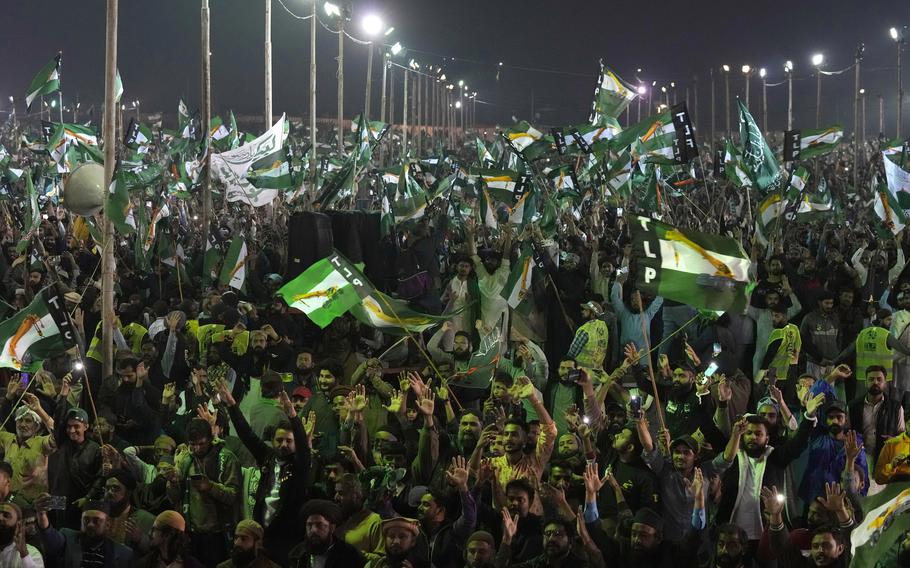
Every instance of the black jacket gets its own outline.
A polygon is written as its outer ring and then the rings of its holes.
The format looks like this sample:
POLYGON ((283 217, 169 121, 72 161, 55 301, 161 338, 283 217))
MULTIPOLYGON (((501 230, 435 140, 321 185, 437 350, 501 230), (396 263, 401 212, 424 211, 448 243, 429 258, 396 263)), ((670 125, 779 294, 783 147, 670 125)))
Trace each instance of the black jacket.
MULTIPOLYGON (((786 469, 792 461, 798 458, 807 447, 814 422, 804 419, 800 424, 795 435, 781 447, 774 447, 766 459, 767 462, 761 482, 763 488, 775 486, 780 489, 784 486, 786 469)), ((722 496, 717 515, 718 523, 730 522, 739 492, 739 464, 740 454, 738 454, 733 463, 726 471, 722 477, 722 496)))
MULTIPOLYGON (((901 409, 901 401, 896 393, 890 390, 886 392, 876 420, 876 438, 874 442, 874 453, 866 454, 876 456, 889 438, 904 433, 898 422, 901 409)), ((848 407, 850 423, 852 427, 858 431, 863 432, 863 414, 865 398, 865 393, 852 401, 848 407)), ((871 441, 865 440, 867 444, 871 441)))
MULTIPOLYGON (((365 561, 360 552, 353 546, 342 540, 336 539, 327 552, 326 557, 325 568, 363 568, 365 561)), ((311 568, 310 554, 307 550, 305 541, 292 548, 289 554, 287 568, 311 568)))

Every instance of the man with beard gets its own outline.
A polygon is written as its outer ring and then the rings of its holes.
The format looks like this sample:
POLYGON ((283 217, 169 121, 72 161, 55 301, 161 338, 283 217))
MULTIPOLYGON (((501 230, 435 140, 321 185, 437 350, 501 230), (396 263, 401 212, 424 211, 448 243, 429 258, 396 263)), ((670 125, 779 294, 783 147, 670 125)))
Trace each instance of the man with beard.
MULTIPOLYGON (((772 370, 777 381, 781 381, 780 387, 784 394, 785 400, 794 402, 796 393, 796 375, 802 343, 800 329, 795 325, 789 322, 790 312, 780 305, 770 308, 772 330, 767 337, 764 356, 759 365, 759 369, 765 369, 766 373, 772 370)), ((760 375, 760 371, 756 371, 756 381, 760 375)))
POLYGON ((764 529, 762 521, 760 493, 763 486, 785 486, 786 468, 801 455, 807 446, 819 400, 811 399, 805 416, 794 437, 780 447, 774 447, 769 444, 770 425, 764 418, 754 415, 748 416, 740 447, 732 464, 722 476, 722 496, 717 515, 719 522, 732 522, 743 529, 752 547, 756 547, 764 529))
POLYGON ((302 386, 311 389, 315 388, 316 376, 316 371, 313 351, 308 348, 304 348, 297 351, 293 375, 295 380, 285 386, 289 391, 289 395, 296 388, 302 386))
POLYGON ((475 531, 468 539, 465 547, 464 560, 464 568, 493 568, 496 551, 496 545, 493 535, 486 531, 475 531))
MULTIPOLYGON (((775 328, 772 315, 774 310, 783 310, 788 319, 796 316, 801 311, 802 306, 792 289, 786 276, 780 275, 780 288, 774 287, 768 290, 764 295, 764 307, 761 307, 756 295, 761 286, 761 282, 751 296, 751 302, 747 309, 746 315, 755 321, 755 353, 753 359, 753 373, 757 374, 767 351, 770 336, 775 328)), ((771 266, 780 267, 780 262, 772 261, 771 266)))
POLYGON ((459 330, 454 332, 450 351, 445 350, 443 344, 448 338, 454 329, 454 324, 447 320, 430 340, 427 346, 430 354, 435 362, 440 365, 448 365, 452 367, 455 374, 464 372, 468 370, 473 351, 473 346, 470 332, 459 330))
POLYGON ((263 550, 263 540, 264 532, 262 527, 259 523, 248 519, 239 522, 234 531, 233 545, 230 559, 219 564, 217 568, 279 568, 279 565, 271 561, 265 554, 263 550))
POLYGON ((336 530, 336 535, 360 551, 364 558, 368 560, 380 557, 384 552, 382 538, 381 517, 366 506, 366 500, 363 485, 355 474, 344 474, 335 484, 334 502, 340 507, 341 516, 343 520, 336 530))
MULTIPOLYGON (((0 448, 2 448, 4 458, 13 468, 11 489, 29 502, 48 489, 48 456, 53 454, 57 446, 56 437, 49 435, 37 435, 43 423, 50 433, 54 431, 54 420, 44 411, 34 395, 27 393, 23 398, 24 405, 17 407, 14 414, 16 434, 0 430, 0 448)), ((14 378, 10 381, 19 381, 14 378)))
POLYGON ((116 428, 120 436, 132 445, 151 445, 160 429, 158 410, 162 393, 149 383, 147 366, 130 355, 117 361, 114 376, 107 379, 104 383, 98 398, 102 406, 117 418, 116 428))
POLYGON ((802 340, 802 346, 807 358, 806 372, 818 378, 822 377, 830 371, 842 348, 841 322, 838 314, 834 309, 834 292, 822 289, 817 298, 817 309, 811 312, 805 316, 800 326, 800 333, 802 340))
MULTIPOLYGON (((628 276, 628 271, 615 281, 611 289, 610 300, 619 321, 620 335, 619 339, 620 345, 626 346, 631 343, 639 350, 643 349, 650 342, 650 334, 647 342, 642 332, 642 318, 644 318, 644 330, 650 330, 651 322, 663 304, 663 298, 659 296, 654 298, 645 310, 642 296, 638 290, 633 290, 629 296, 628 305, 623 299, 623 283, 628 276)), ((638 363, 642 366, 647 366, 647 358, 643 357, 638 363)), ((625 258, 623 264, 628 263, 625 258)))
POLYGON ((572 542, 574 535, 574 528, 572 524, 558 519, 551 519, 544 522, 543 533, 543 553, 533 559, 519 563, 511 562, 511 547, 512 539, 517 529, 517 523, 505 513, 503 513, 503 538, 496 560, 497 566, 514 566, 518 568, 585 568, 589 565, 586 558, 575 553, 572 549, 572 542))
POLYGON ((449 488, 453 488, 457 493, 460 506, 460 515, 453 523, 450 518, 456 507, 452 493, 430 488, 422 497, 418 508, 422 528, 429 539, 429 557, 433 568, 455 568, 460 566, 459 559, 464 555, 464 543, 475 528, 477 513, 475 500, 468 488, 469 471, 467 467, 467 460, 463 457, 455 457, 446 475, 449 488))
POLYGON ((281 376, 276 371, 268 370, 263 373, 260 383, 260 397, 244 407, 244 413, 248 418, 249 426, 258 438, 264 439, 264 432, 273 430, 280 421, 285 419, 285 415, 279 404, 279 394, 286 394, 281 376))
POLYGON ((50 492, 55 495, 65 495, 69 497, 67 510, 61 512, 55 518, 59 525, 74 528, 78 527, 80 522, 81 506, 87 499, 101 497, 104 480, 101 474, 103 457, 100 445, 88 437, 89 419, 86 411, 79 408, 68 408, 69 403, 62 399, 58 406, 55 437, 58 450, 49 459, 50 492))
MULTIPOLYGON (((666 539, 672 541, 681 540, 689 528, 694 497, 687 487, 694 479, 699 445, 692 436, 684 436, 668 441, 669 434, 666 430, 662 432, 664 447, 668 452, 666 456, 660 451, 652 439, 646 417, 642 416, 636 423, 639 438, 644 451, 642 457, 657 477, 661 493, 662 517, 666 523, 663 534, 666 539)), ((741 437, 746 428, 746 421, 742 419, 734 424, 732 433, 726 446, 713 460, 701 462, 698 466, 701 470, 705 479, 722 474, 732 463, 738 451, 741 437)), ((708 491, 707 482, 701 491, 708 491)))
POLYGON ((356 548, 334 535, 341 518, 341 511, 335 503, 326 500, 314 499, 307 502, 300 511, 299 519, 305 524, 305 539, 290 551, 287 566, 291 568, 359 568, 364 567, 364 560, 356 548))
POLYGON ((382 521, 382 530, 385 541, 386 556, 367 562, 367 568, 431 568, 429 556, 425 539, 420 531, 420 524, 418 520, 402 517, 395 517, 382 521))
MULTIPOLYGON (((622 489, 623 501, 633 513, 644 506, 660 512, 660 497, 656 477, 641 457, 642 447, 634 422, 621 424, 621 429, 613 436, 608 449, 603 455, 604 463, 611 472, 617 483, 622 489)), ((598 495, 598 507, 602 518, 616 517, 621 505, 612 491, 600 491, 598 495)))
POLYGON ((850 423, 858 426, 864 440, 866 453, 873 463, 869 465, 874 471, 876 458, 887 440, 903 433, 905 429, 905 418, 901 401, 887 383, 887 372, 884 367, 876 365, 866 367, 865 380, 867 388, 866 395, 851 402, 849 406, 850 423))
POLYGON ((747 535, 741 527, 728 522, 717 527, 714 534, 713 559, 708 565, 712 568, 750 568, 753 564, 749 552, 747 535))
POLYGON ((186 522, 182 515, 173 510, 164 510, 156 517, 150 533, 150 542, 153 549, 137 563, 137 568, 155 568, 177 566, 184 568, 202 568, 202 564, 189 554, 190 541, 186 531, 186 522))
POLYGON ((340 434, 332 403, 333 389, 341 383, 344 377, 341 365, 333 360, 328 359, 321 361, 317 368, 316 388, 305 407, 306 413, 315 412, 317 427, 320 435, 313 441, 314 445, 313 449, 317 451, 320 457, 324 459, 329 459, 336 455, 340 434))
POLYGON ((510 262, 509 255, 511 251, 512 235, 512 228, 510 224, 504 224, 501 251, 489 249, 477 251, 474 238, 474 223, 466 223, 466 235, 468 250, 476 270, 478 288, 480 293, 480 318, 487 327, 500 329, 500 345, 505 346, 508 340, 509 319, 509 309, 506 299, 501 296, 510 273, 510 262))
POLYGON ((762 500, 769 517, 771 550, 780 561, 782 566, 797 568, 830 566, 846 568, 849 563, 848 545, 850 537, 832 525, 823 525, 815 528, 811 534, 811 549, 808 557, 790 540, 790 533, 783 520, 783 499, 780 499, 776 487, 762 489, 762 500))
POLYGON ((563 434, 569 431, 569 427, 564 410, 573 405, 577 408, 584 408, 584 401, 586 396, 594 398, 593 384, 587 372, 579 368, 579 364, 573 359, 564 357, 557 368, 557 380, 551 381, 544 393, 545 406, 554 418, 558 433, 563 434))
POLYGON ((469 456, 473 453, 479 441, 483 428, 483 423, 480 417, 476 412, 470 411, 463 411, 457 423, 457 433, 453 445, 453 451, 455 455, 469 456))
POLYGON ((147 511, 134 507, 132 503, 132 494, 136 488, 136 481, 132 474, 125 470, 120 469, 111 471, 104 483, 104 498, 109 508, 110 529, 108 535, 115 542, 128 546, 139 554, 145 554, 150 548, 149 536, 154 523, 154 516, 147 511))
POLYGON ((175 467, 177 475, 168 480, 167 490, 171 503, 183 503, 185 507, 193 555, 210 567, 226 559, 229 553, 223 531, 235 522, 237 497, 242 483, 242 476, 237 456, 224 446, 223 441, 214 439, 211 424, 199 418, 190 421, 186 428, 188 452, 177 457, 175 467))
POLYGON ((115 568, 130 568, 134 558, 133 552, 130 548, 116 543, 108 537, 110 522, 106 503, 98 501, 87 502, 83 509, 80 531, 64 528, 58 530, 51 526, 47 514, 51 496, 45 494, 35 501, 36 519, 45 553, 48 558, 58 559, 58 566, 65 568, 83 568, 87 566, 109 566, 115 568))
POLYGON ((245 394, 250 385, 250 380, 261 378, 266 370, 281 372, 287 368, 292 356, 292 352, 288 344, 280 338, 271 326, 266 325, 261 329, 249 332, 249 347, 246 352, 241 355, 234 353, 231 343, 226 341, 219 343, 219 350, 222 360, 226 363, 236 372, 238 380, 242 381, 239 390, 236 385, 233 392, 238 395, 245 394))
MULTIPOLYGON (((889 330, 891 335, 896 338, 902 347, 901 352, 910 350, 910 285, 903 283, 901 291, 895 296, 899 309, 894 312, 889 330)), ((902 355, 894 360, 894 384, 897 391, 902 395, 910 389, 910 355, 902 355)))
POLYGON ((0 566, 7 568, 43 568, 45 564, 41 554, 38 549, 26 543, 26 533, 23 521, 22 511, 17 505, 10 503, 0 503, 0 566))
MULTIPOLYGON (((846 461, 845 441, 847 431, 851 429, 848 423, 847 408, 843 401, 833 400, 828 403, 824 415, 824 422, 819 421, 812 433, 809 448, 808 463, 812 465, 805 473, 800 484, 798 495, 806 504, 818 497, 824 495, 826 483, 839 483, 846 461)), ((854 463, 863 471, 863 487, 859 492, 865 497, 869 487, 868 470, 865 451, 860 449, 854 463)), ((862 438, 858 433, 856 437, 858 444, 862 444, 862 438)))
POLYGON ((296 542, 295 517, 308 493, 308 481, 311 459, 309 443, 300 418, 285 392, 275 385, 279 392, 277 403, 285 418, 272 428, 271 445, 266 444, 253 431, 224 382, 219 382, 218 387, 222 401, 226 406, 236 434, 254 457, 260 469, 260 478, 255 498, 253 518, 265 528, 264 541, 271 557, 280 563, 286 562, 287 553, 296 542))

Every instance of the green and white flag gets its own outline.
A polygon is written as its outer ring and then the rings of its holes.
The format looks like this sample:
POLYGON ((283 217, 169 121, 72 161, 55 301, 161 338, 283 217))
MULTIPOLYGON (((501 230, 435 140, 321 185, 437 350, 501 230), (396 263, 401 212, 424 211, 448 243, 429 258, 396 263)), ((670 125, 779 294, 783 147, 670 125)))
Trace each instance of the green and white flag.
MULTIPOLYGON (((98 139, 94 130, 90 127, 78 124, 58 123, 54 123, 52 132, 48 139, 46 146, 47 152, 58 166, 66 164, 65 156, 73 145, 79 145, 98 148, 98 139)), ((58 172, 66 172, 71 171, 68 169, 60 170, 58 167, 58 172)))
POLYGON ((378 290, 373 290, 370 294, 351 307, 349 311, 358 321, 391 335, 406 335, 410 333, 419 333, 450 319, 456 314, 447 314, 443 316, 436 316, 423 313, 413 310, 406 301, 389 297, 378 290))
POLYGON ((221 260, 221 254, 220 250, 216 245, 215 235, 209 234, 206 244, 206 247, 203 258, 203 285, 208 286, 217 279, 219 275, 216 270, 218 265, 221 260))
POLYGON ((219 284, 226 285, 237 290, 245 290, 246 274, 247 246, 243 235, 237 235, 233 239, 225 255, 224 262, 219 279, 219 284))
POLYGON ((535 261, 533 247, 528 243, 524 243, 519 251, 519 257, 511 266, 510 273, 502 292, 502 296, 511 308, 527 315, 533 308, 532 288, 534 280, 535 261))
POLYGON ((180 138, 193 138, 194 135, 192 122, 192 118, 189 113, 187 106, 181 98, 178 104, 178 130, 180 138))
POLYGON ((897 197, 899 203, 905 208, 910 208, 910 173, 899 162, 903 161, 902 156, 902 146, 886 148, 882 151, 884 168, 888 189, 893 195, 897 197))
POLYGON ((773 152, 764 139, 759 127, 742 101, 738 101, 740 116, 740 138, 742 146, 742 162, 746 171, 754 182, 756 187, 763 191, 780 186, 783 182, 783 174, 773 152))
POLYGON ((118 68, 115 75, 115 82, 114 86, 115 90, 114 102, 119 103, 121 99, 124 92, 124 89, 121 77, 118 68))
MULTIPOLYGON (((394 194, 394 198, 391 203, 391 210, 394 216, 395 224, 410 220, 415 220, 423 217, 429 199, 427 194, 417 181, 410 173, 411 163, 407 162, 403 165, 397 178, 394 194)), ((390 180, 392 176, 383 178, 390 180)))
POLYGON ((677 162, 674 156, 674 147, 677 137, 672 115, 669 110, 650 118, 649 127, 642 133, 640 137, 631 144, 631 153, 634 159, 642 164, 676 164, 677 162))
POLYGON ((346 312, 374 292, 372 285, 356 266, 336 251, 328 257, 317 262, 281 288, 279 292, 289 307, 302 311, 316 324, 321 328, 327 327, 333 320, 346 312))
MULTIPOLYGON (((803 191, 801 199, 795 213, 797 220, 801 222, 811 222, 832 214, 834 209, 834 204, 832 196, 827 187, 826 181, 823 177, 818 183, 815 191, 803 191)), ((803 170, 805 177, 799 185, 800 176, 796 174, 791 178, 791 192, 798 190, 805 184, 805 178, 808 178, 808 173, 803 170)))
POLYGON ((475 144, 477 152, 477 159, 479 167, 490 167, 495 164, 495 160, 480 138, 475 138, 475 144))
MULTIPOLYGON (((216 179, 225 184, 227 200, 231 202, 243 202, 256 208, 272 202, 278 194, 278 189, 255 186, 248 178, 252 166, 265 158, 276 155, 283 150, 288 134, 288 124, 284 114, 264 135, 236 149, 220 153, 213 153, 210 160, 212 171, 216 179)), ((273 168, 275 162, 266 165, 269 175, 276 172, 278 177, 290 173, 279 168, 273 168)), ((255 172, 262 178, 262 172, 255 172)))
POLYGON ((825 128, 808 130, 803 130, 801 134, 800 147, 800 160, 808 159, 826 154, 832 151, 839 145, 843 138, 844 130, 841 124, 836 124, 825 128))
POLYGON ((742 311, 747 303, 752 284, 749 279, 750 260, 738 241, 731 238, 708 234, 675 227, 646 217, 638 216, 631 221, 630 228, 632 235, 632 258, 636 259, 635 282, 638 290, 687 304, 698 309, 742 311))
POLYGON ((131 149, 135 150, 138 154, 147 154, 153 141, 154 136, 151 129, 147 126, 131 119, 124 140, 124 144, 131 149))
POLYGON ((540 141, 544 137, 543 133, 532 126, 526 121, 522 121, 503 131, 503 135, 509 142, 516 151, 521 152, 536 142, 540 141))
POLYGON ((900 544, 910 526, 910 516, 907 512, 910 507, 910 482, 892 482, 883 486, 883 490, 876 494, 862 499, 861 508, 865 513, 863 520, 852 531, 849 538, 852 558, 850 566, 854 568, 892 568, 900 565, 898 559, 900 544))
POLYGON ((134 216, 133 206, 129 195, 124 173, 118 169, 109 188, 104 208, 105 215, 114 223, 117 231, 124 235, 134 233, 137 228, 136 220, 134 216))
POLYGON ((591 124, 598 126, 604 125, 606 118, 617 118, 637 96, 635 88, 624 81, 614 72, 600 61, 600 73, 592 104, 592 111, 590 119, 591 124))
POLYGON ((739 152, 733 144, 731 140, 725 140, 725 147, 724 161, 725 167, 725 174, 728 180, 732 182, 737 188, 752 187, 754 183, 744 167, 742 157, 739 152))
POLYGON ((35 99, 43 95, 51 94, 59 89, 59 75, 62 53, 58 53, 56 57, 44 66, 32 80, 27 90, 26 99, 27 111, 30 111, 32 105, 35 99))
POLYGON ((908 218, 907 214, 899 204, 897 199, 884 184, 878 184, 874 196, 874 210, 877 216, 881 219, 884 226, 896 236, 908 223, 908 218))
POLYGON ((33 173, 27 170, 24 174, 26 182, 26 196, 28 200, 28 215, 24 220, 24 230, 20 242, 17 244, 16 251, 21 254, 27 247, 33 231, 36 231, 40 225, 41 217, 40 209, 37 200, 37 193, 34 186, 32 178, 33 173))
POLYGON ((75 345, 75 336, 74 329, 67 314, 63 296, 49 286, 40 291, 29 305, 10 318, 0 323, 0 336, 3 342, 0 358, 0 367, 31 371, 39 368, 42 361, 60 354, 75 345))

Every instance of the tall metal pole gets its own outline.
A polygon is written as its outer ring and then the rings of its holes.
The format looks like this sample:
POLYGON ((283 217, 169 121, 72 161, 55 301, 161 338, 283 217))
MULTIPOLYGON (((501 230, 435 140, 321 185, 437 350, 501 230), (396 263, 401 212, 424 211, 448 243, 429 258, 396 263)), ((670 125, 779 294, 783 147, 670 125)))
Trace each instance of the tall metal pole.
POLYGON ((744 74, 746 75, 745 79, 745 103, 747 108, 751 107, 750 106, 750 81, 752 72, 750 71, 744 74))
POLYGON ((403 102, 402 107, 403 111, 402 130, 402 149, 401 147, 402 156, 407 155, 408 137, 408 87, 409 71, 406 67, 403 71, 403 102))
POLYGON ((879 136, 880 138, 884 136, 884 104, 883 95, 879 94, 878 96, 879 102, 879 136))
POLYGON ((715 103, 716 96, 714 70, 712 67, 710 70, 710 82, 711 104, 710 134, 710 143, 713 149, 715 139, 715 122, 716 116, 715 103))
POLYGON ((768 116, 767 99, 767 81, 766 77, 761 77, 762 81, 762 103, 763 131, 766 135, 768 133, 768 129, 767 120, 768 116))
POLYGON ((316 25, 317 21, 316 10, 316 2, 313 0, 310 18, 311 23, 310 28, 311 33, 310 54, 309 101, 311 149, 310 170, 310 178, 314 192, 317 179, 317 139, 316 116, 316 84, 317 72, 316 49, 316 25))
MULTIPOLYGON (((204 141, 204 147, 208 148, 211 135, 210 125, 211 121, 211 78, 210 55, 210 21, 209 0, 202 0, 201 13, 201 46, 202 54, 201 66, 202 76, 201 80, 203 133, 204 141)), ((207 152, 203 191, 202 236, 203 242, 207 242, 212 218, 211 173, 210 163, 211 152, 207 152)))
POLYGON ((730 113, 730 106, 729 71, 724 71, 725 85, 725 118, 727 137, 730 138, 731 136, 730 113))
POLYGON ((816 128, 820 128, 821 102, 821 73, 820 68, 816 67, 817 85, 817 89, 816 112, 816 128))
POLYGON ((416 131, 415 135, 416 149, 416 153, 419 157, 422 152, 422 148, 423 138, 421 130, 422 122, 422 75, 419 71, 415 71, 415 87, 416 87, 414 95, 415 103, 415 127, 416 131))
POLYGON ((787 127, 788 131, 793 129, 793 86, 792 69, 787 71, 788 81, 788 94, 787 127))
MULTIPOLYGON (((104 115, 103 124, 105 148, 104 175, 105 189, 113 180, 116 155, 115 110, 118 28, 119 0, 107 0, 106 23, 106 50, 104 115)), ((102 267, 102 342, 103 376, 111 376, 113 371, 114 275, 116 268, 114 252, 114 228, 113 223, 105 211, 104 220, 102 267)))
POLYGON ((861 128, 862 140, 864 146, 866 135, 866 96, 864 91, 862 94, 862 124, 861 128))
POLYGON ((368 58, 366 76, 366 88, 364 110, 364 116, 365 120, 369 120, 372 118, 370 114, 371 108, 371 93, 372 75, 374 46, 374 42, 370 41, 368 48, 368 58))
MULTIPOLYGON (((272 125, 272 119, 273 115, 272 108, 272 57, 271 34, 271 4, 272 0, 265 0, 265 29, 264 60, 265 74, 264 78, 265 84, 265 99, 264 106, 265 130, 268 130, 272 125)), ((211 128, 207 123, 204 127, 211 128)))
MULTIPOLYGON (((383 70, 382 75, 381 100, 380 103, 380 121, 384 123, 386 122, 386 108, 387 100, 386 96, 387 86, 388 58, 389 58, 388 53, 384 53, 382 59, 383 70)), ((385 166, 384 156, 385 158, 385 145, 384 141, 380 143, 380 165, 385 166)))
POLYGON ((855 55, 855 78, 854 101, 854 132, 853 136, 854 142, 853 186, 854 188, 858 188, 858 175, 860 163, 859 156, 860 149, 859 132, 859 118, 860 96, 860 69, 864 47, 861 43, 857 48, 855 55))
POLYGON ((339 152, 343 154, 344 146, 343 148, 344 132, 343 126, 344 112, 344 66, 343 62, 344 58, 344 16, 339 14, 338 51, 338 60, 337 81, 338 99, 337 104, 338 108, 337 125, 337 147, 339 152))
POLYGON ((897 42, 897 74, 898 88, 897 93, 898 97, 897 102, 897 121, 896 134, 897 138, 901 138, 903 89, 902 84, 902 50, 904 43, 904 39, 902 35, 897 42))
POLYGON ((695 124, 699 124, 698 101, 698 77, 696 74, 693 78, 693 113, 695 124))

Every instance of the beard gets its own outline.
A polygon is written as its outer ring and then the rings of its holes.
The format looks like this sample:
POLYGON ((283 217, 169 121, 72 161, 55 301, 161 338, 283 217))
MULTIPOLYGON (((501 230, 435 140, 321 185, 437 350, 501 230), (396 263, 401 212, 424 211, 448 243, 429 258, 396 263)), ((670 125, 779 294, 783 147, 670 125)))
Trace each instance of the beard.
POLYGON ((728 554, 720 554, 715 558, 716 564, 719 568, 735 568, 741 565, 743 559, 742 556, 734 557, 728 554))
POLYGON ((671 396, 676 399, 680 399, 684 398, 688 395, 692 388, 691 384, 687 384, 683 385, 675 385, 671 387, 671 396))
POLYGON ((832 436, 836 436, 843 432, 846 429, 839 424, 832 424, 828 426, 828 431, 832 436))
POLYGON ((331 543, 331 539, 308 535, 305 539, 306 547, 308 552, 315 555, 321 555, 327 551, 331 543))
POLYGON ((752 458, 759 458, 764 452, 767 446, 763 445, 759 446, 759 445, 752 443, 745 445, 745 451, 748 456, 752 458))
POLYGON ((470 360, 471 356, 471 351, 460 351, 456 350, 452 352, 453 359, 457 361, 466 361, 470 360))
POLYGON ((16 531, 16 527, 0 526, 0 547, 4 547, 12 543, 15 537, 16 531))
POLYGON ((247 550, 234 547, 230 555, 233 563, 236 567, 243 567, 249 565, 255 560, 257 555, 256 550, 247 550))
POLYGON ((882 394, 884 390, 877 385, 872 385, 867 389, 868 393, 872 395, 877 397, 877 396, 882 394))
POLYGON ((464 453, 472 452, 476 447, 478 442, 478 438, 472 433, 465 433, 467 434, 462 434, 459 441, 464 453))

